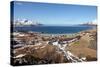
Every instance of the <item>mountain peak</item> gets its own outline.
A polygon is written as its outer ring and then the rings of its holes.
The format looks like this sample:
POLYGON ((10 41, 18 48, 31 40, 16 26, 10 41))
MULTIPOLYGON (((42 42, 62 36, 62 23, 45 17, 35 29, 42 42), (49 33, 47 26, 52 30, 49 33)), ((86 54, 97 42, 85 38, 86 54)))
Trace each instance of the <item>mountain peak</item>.
POLYGON ((27 26, 31 25, 35 26, 36 24, 36 26, 41 24, 36 21, 32 21, 27 19, 17 19, 19 20, 15 20, 14 25, 17 26, 27 26))

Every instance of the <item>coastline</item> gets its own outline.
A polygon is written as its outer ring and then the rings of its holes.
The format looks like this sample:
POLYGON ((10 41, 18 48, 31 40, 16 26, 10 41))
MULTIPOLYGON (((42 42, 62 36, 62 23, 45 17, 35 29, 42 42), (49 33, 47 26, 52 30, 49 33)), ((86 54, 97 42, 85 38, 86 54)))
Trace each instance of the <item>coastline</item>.
POLYGON ((14 27, 13 31, 16 32, 14 31, 23 32, 30 32, 44 34, 49 35, 53 34, 51 35, 64 35, 68 34, 66 35, 72 34, 70 35, 76 34, 82 31, 88 30, 93 28, 94 27, 86 26, 78 26, 80 27, 76 26, 78 27, 72 26, 74 27, 68 26, 56 26, 58 27, 55 26, 51 27, 53 26, 48 26, 44 27, 46 26, 40 27, 32 27, 28 26, 30 27, 20 27, 22 28, 18 27, 14 27))
MULTIPOLYGON (((77 35, 80 35, 81 33, 84 33, 89 31, 97 31, 97 28, 87 29, 87 30, 84 30, 79 32, 76 32, 76 33, 58 33, 56 34, 56 33, 42 33, 42 32, 29 31, 29 32, 22 31, 22 33, 34 33, 34 34, 37 34, 42 36, 77 36, 77 35)), ((16 32, 19 32, 19 31, 16 31, 16 32)), ((20 32, 21 32, 21 31, 20 32)))

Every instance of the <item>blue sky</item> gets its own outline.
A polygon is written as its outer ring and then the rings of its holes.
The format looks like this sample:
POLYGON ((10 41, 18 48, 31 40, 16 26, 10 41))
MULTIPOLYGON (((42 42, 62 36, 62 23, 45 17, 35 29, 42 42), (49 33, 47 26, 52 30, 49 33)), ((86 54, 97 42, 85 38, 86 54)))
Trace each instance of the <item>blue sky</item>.
POLYGON ((25 2, 18 1, 14 2, 14 20, 21 19, 26 19, 34 21, 37 21, 42 24, 51 25, 49 24, 54 25, 60 25, 75 24, 80 24, 92 21, 96 19, 97 19, 97 7, 95 6, 88 6, 76 5, 62 4, 64 5, 60 4, 51 4, 45 3, 41 3, 25 2))

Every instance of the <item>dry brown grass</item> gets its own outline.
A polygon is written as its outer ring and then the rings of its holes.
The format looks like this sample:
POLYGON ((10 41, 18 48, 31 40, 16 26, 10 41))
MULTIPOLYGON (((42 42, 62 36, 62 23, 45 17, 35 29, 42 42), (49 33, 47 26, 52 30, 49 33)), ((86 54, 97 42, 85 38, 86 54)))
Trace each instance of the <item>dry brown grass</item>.
MULTIPOLYGON (((91 36, 90 38, 88 34, 87 34, 83 36, 82 36, 80 40, 79 41, 79 45, 72 44, 69 48, 70 51, 77 56, 81 56, 80 55, 87 58, 87 61, 92 61, 97 59, 97 50, 90 48, 89 47, 91 44, 91 36)), ((92 34, 97 33, 95 32, 97 31, 93 30, 88 31, 91 33, 92 31, 92 34)), ((94 46, 94 48, 95 48, 95 47, 94 46)))
MULTIPOLYGON (((14 55, 18 56, 17 55, 20 55, 20 54, 26 54, 26 56, 24 56, 24 58, 28 59, 27 61, 29 61, 29 57, 33 57, 35 60, 37 60, 37 62, 40 62, 41 61, 41 63, 43 63, 42 61, 46 61, 47 63, 63 63, 64 62, 64 57, 62 53, 58 53, 55 46, 52 45, 47 45, 44 48, 40 48, 43 47, 45 45, 33 46, 33 45, 27 46, 27 47, 23 47, 15 50, 16 52, 14 55), (38 49, 35 49, 35 48, 38 48, 38 49), (29 56, 29 57, 26 57, 26 56, 29 56), (42 61, 41 60, 42 60, 42 61)), ((32 59, 32 58, 31 58, 32 59)))

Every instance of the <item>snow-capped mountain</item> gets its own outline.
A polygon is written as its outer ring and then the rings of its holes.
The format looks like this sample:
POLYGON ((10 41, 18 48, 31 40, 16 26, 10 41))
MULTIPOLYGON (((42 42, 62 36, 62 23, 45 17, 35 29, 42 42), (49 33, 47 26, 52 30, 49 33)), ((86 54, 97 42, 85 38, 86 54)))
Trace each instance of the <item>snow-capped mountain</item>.
POLYGON ((36 25, 42 25, 40 24, 36 21, 31 21, 27 19, 25 19, 19 20, 19 19, 15 21, 14 24, 16 26, 27 26, 31 25, 36 26, 34 25, 38 26, 36 25))

